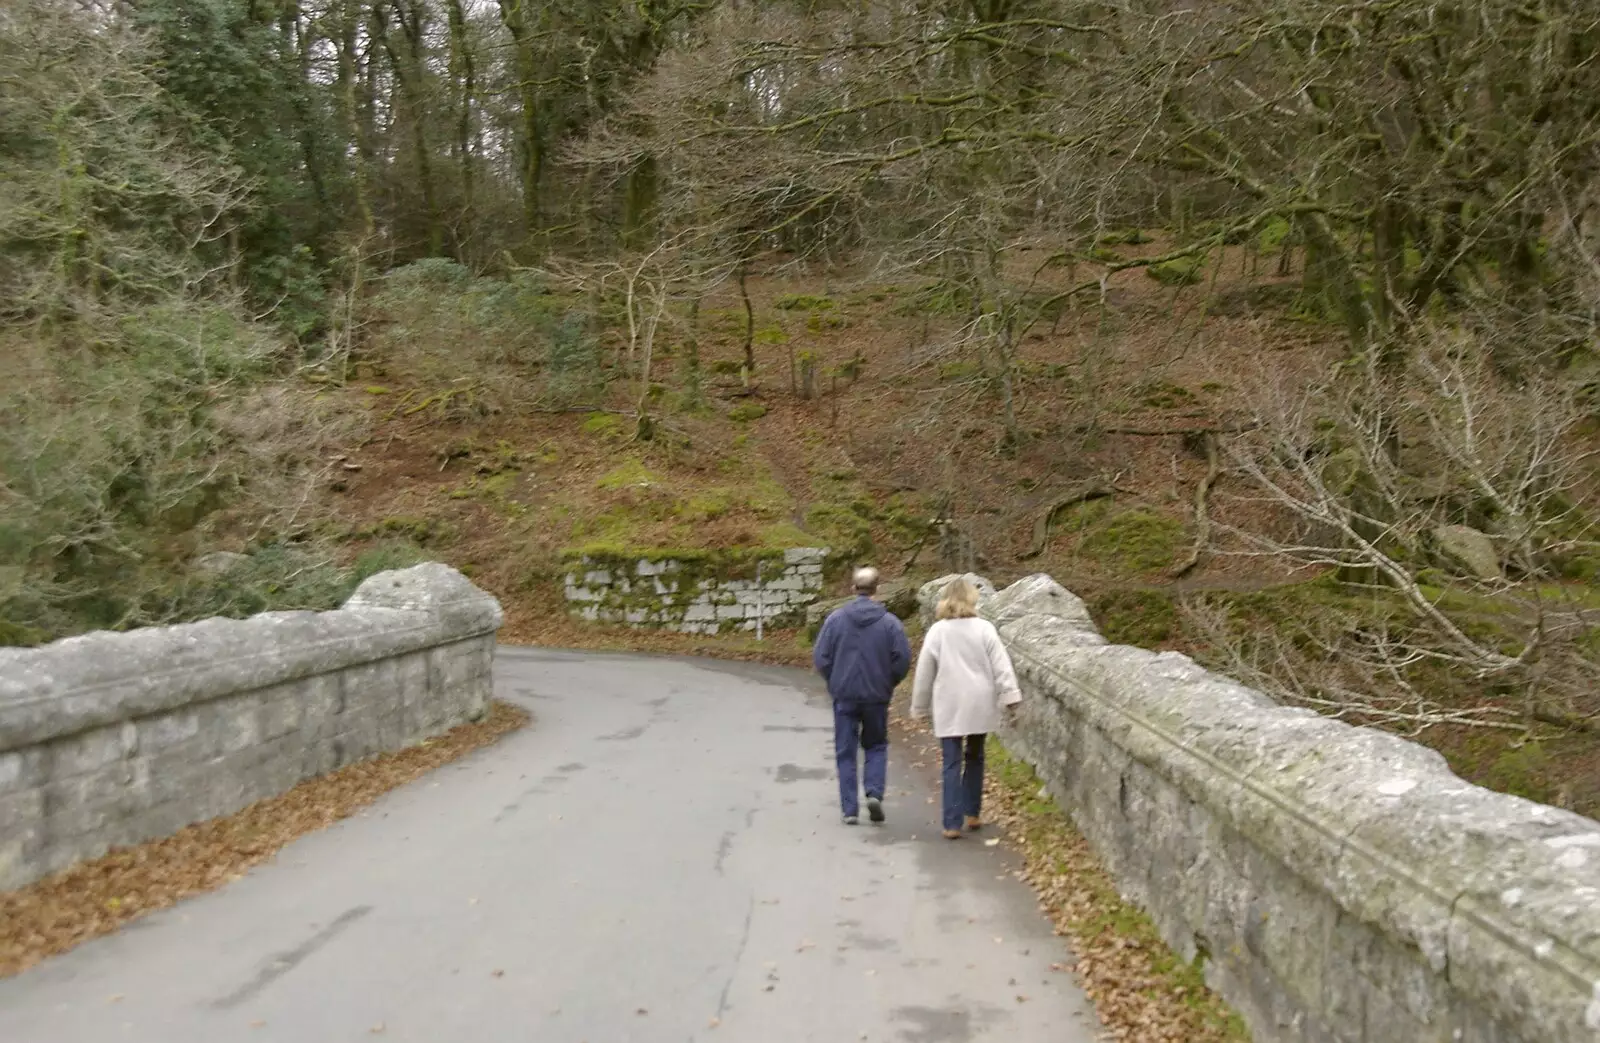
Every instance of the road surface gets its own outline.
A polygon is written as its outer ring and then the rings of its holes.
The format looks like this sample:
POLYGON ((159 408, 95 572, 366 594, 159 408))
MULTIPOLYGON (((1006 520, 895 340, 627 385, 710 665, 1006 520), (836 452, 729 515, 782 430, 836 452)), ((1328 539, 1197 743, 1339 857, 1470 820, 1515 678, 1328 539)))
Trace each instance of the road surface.
POLYGON ((1089 1043, 1096 1027, 1089 1004, 1058 966, 1072 961, 997 848, 939 838, 929 775, 892 750, 887 826, 840 824, 826 699, 802 672, 685 660, 502 649, 496 673, 498 693, 533 710, 534 726, 387 796, 362 814, 289 845, 274 860, 220 891, 189 900, 0 983, 0 1039, 8 1043, 229 1043, 317 1043, 381 1039, 437 1043, 849 1043, 853 1041, 1089 1043))

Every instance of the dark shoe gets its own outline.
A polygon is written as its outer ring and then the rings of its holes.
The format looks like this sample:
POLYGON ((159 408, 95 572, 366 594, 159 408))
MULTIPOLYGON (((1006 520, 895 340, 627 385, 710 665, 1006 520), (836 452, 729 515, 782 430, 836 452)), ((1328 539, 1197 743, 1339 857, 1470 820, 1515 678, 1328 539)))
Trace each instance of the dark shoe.
POLYGON ((866 799, 866 804, 870 819, 874 823, 880 823, 884 822, 886 817, 884 812, 881 798, 877 796, 868 795, 866 799))
POLYGON ((843 818, 843 824, 850 826, 856 826, 859 822, 859 818, 855 815, 845 815, 843 818))
POLYGON ((975 816, 966 816, 964 822, 964 826, 966 830, 975 832, 981 829, 983 825, 981 819, 975 816))

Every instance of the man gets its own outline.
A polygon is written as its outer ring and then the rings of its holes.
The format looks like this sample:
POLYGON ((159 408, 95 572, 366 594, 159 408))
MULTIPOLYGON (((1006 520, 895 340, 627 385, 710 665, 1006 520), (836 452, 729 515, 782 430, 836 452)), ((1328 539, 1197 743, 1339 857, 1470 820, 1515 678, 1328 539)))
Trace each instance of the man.
POLYGON ((843 819, 848 826, 858 824, 860 793, 857 780, 857 746, 865 752, 864 788, 869 816, 874 823, 884 822, 883 800, 886 789, 888 708, 895 688, 908 674, 911 661, 909 642, 900 621, 875 599, 880 575, 874 568, 860 568, 853 575, 855 599, 828 615, 814 646, 814 666, 827 683, 834 710, 836 752, 843 819))

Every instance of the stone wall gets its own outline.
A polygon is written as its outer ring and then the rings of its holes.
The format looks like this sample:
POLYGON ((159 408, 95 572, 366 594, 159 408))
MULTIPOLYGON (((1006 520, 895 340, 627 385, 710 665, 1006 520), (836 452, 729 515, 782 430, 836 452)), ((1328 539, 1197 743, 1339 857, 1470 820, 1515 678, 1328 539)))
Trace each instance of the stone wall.
MULTIPOLYGON (((1397 737, 1278 705, 1259 692, 1208 672, 1184 656, 1105 644, 1080 600, 1045 576, 1033 576, 985 598, 981 612, 999 626, 1024 687, 1023 711, 1004 741, 1032 763, 1130 899, 1149 911, 1169 945, 1186 960, 1203 959, 1206 978, 1247 1020, 1257 1043, 1594 1043, 1600 1039, 1600 822, 1470 785, 1451 773, 1438 753, 1397 737)), ((919 599, 929 613, 943 580, 924 586, 919 599)))
POLYGON ((758 617, 769 627, 797 627, 804 624, 806 607, 818 599, 824 590, 828 551, 814 547, 768 551, 609 553, 578 554, 568 558, 564 592, 570 614, 580 619, 701 634, 755 629, 758 617))
POLYGON ((0 889, 14 888, 112 848, 170 834, 188 824, 232 812, 303 780, 379 752, 402 747, 482 715, 491 694, 495 633, 502 619, 498 603, 446 565, 429 564, 370 577, 338 611, 267 613, 245 620, 222 619, 121 633, 92 633, 33 649, 0 649, 0 889))

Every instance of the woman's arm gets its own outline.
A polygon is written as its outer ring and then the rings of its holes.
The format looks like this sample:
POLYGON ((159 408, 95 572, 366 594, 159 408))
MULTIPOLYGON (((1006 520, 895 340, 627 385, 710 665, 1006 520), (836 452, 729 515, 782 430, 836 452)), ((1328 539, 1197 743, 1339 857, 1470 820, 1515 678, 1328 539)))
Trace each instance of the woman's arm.
POLYGON ((937 647, 939 640, 937 624, 924 637, 915 673, 911 711, 913 717, 924 717, 930 712, 935 677, 937 672, 937 647))
POLYGON ((1022 697, 1012 662, 996 629, 991 625, 985 628, 985 644, 990 664, 999 705, 1004 706, 1012 705, 1020 702, 1022 697))

